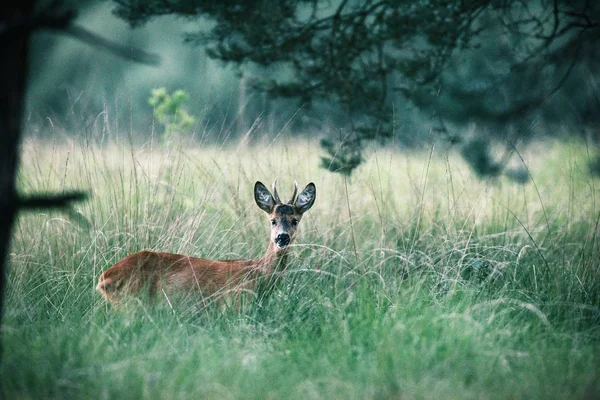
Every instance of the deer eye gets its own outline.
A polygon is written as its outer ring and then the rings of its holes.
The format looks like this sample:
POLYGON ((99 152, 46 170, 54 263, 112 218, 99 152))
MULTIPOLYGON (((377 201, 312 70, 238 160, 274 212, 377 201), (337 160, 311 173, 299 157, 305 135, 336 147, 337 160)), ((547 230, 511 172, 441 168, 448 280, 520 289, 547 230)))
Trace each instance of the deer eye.
POLYGON ((297 226, 299 221, 296 219, 292 219, 291 223, 293 227, 297 226))
POLYGON ((275 219, 272 219, 271 222, 272 226, 278 225, 277 224, 277 223, 275 219))

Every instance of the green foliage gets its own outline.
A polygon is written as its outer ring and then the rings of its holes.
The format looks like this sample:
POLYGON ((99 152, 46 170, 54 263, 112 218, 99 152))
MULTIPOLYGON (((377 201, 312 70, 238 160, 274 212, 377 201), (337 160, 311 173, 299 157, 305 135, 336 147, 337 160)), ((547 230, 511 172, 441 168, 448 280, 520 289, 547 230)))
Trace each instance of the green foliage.
POLYGON ((61 214, 30 213, 20 216, 11 251, 2 334, 3 359, 0 368, 0 398, 145 398, 296 398, 555 399, 599 397, 600 275, 597 187, 586 173, 588 158, 584 146, 546 146, 534 154, 523 154, 539 189, 503 182, 502 188, 476 180, 462 159, 443 153, 429 159, 429 154, 379 151, 356 172, 345 199, 344 183, 337 174, 320 175, 313 143, 299 141, 254 147, 183 149, 180 153, 149 146, 141 148, 51 145, 30 140, 24 143, 24 160, 18 185, 23 192, 93 188, 93 197, 78 210, 90 221, 87 227, 61 214), (93 289, 101 272, 128 253, 143 249, 175 252, 213 259, 258 257, 264 251, 269 222, 252 201, 253 181, 274 179, 273 170, 282 182, 317 180, 318 199, 303 219, 289 266, 279 285, 268 295, 248 293, 249 302, 240 310, 214 306, 204 309, 192 302, 158 302, 153 308, 136 302, 118 311, 109 307, 93 289))
POLYGON ((189 130, 193 125, 196 119, 187 112, 182 105, 189 99, 189 95, 184 90, 177 90, 170 95, 164 87, 152 90, 148 103, 153 109, 154 116, 159 123, 163 125, 163 131, 162 138, 164 142, 168 142, 176 135, 182 134, 189 130))
POLYGON ((600 155, 598 155, 590 161, 589 166, 590 172, 595 176, 600 176, 600 155))
POLYGON ((493 178, 498 177, 502 169, 501 165, 494 161, 490 153, 489 144, 484 139, 478 138, 468 142, 462 149, 462 155, 476 173, 482 177, 491 177, 493 178))
MULTIPOLYGON (((208 56, 246 69, 253 87, 277 97, 297 98, 304 104, 329 102, 347 114, 343 122, 365 141, 372 140, 374 127, 383 132, 393 132, 400 105, 409 102, 438 119, 455 124, 456 135, 461 135, 465 125, 476 122, 481 126, 478 136, 502 138, 508 147, 535 134, 532 129, 520 130, 516 139, 505 137, 517 122, 531 116, 555 123, 566 121, 598 125, 598 91, 589 82, 596 82, 600 75, 597 42, 600 19, 600 7, 597 2, 536 0, 525 2, 518 0, 449 2, 445 0, 413 1, 346 1, 282 0, 275 3, 249 1, 201 2, 192 6, 189 1, 145 2, 116 0, 115 13, 135 26, 161 15, 171 14, 205 18, 215 23, 185 35, 188 42, 205 46, 208 56), (566 108, 575 110, 567 116, 566 108), (586 92, 581 87, 593 87, 586 92)), ((338 146, 334 157, 329 152, 333 138, 322 142, 330 156, 324 163, 334 167, 329 169, 348 175, 361 163, 363 146, 338 146)), ((482 166, 480 152, 468 161, 474 166, 482 166)), ((408 142, 414 133, 398 136, 408 142)), ((491 176, 485 171, 480 176, 491 176)))
POLYGON ((360 165, 363 160, 361 148, 362 139, 354 134, 352 134, 335 139, 328 137, 321 139, 321 147, 328 153, 329 157, 321 157, 321 167, 333 172, 348 176, 360 165))

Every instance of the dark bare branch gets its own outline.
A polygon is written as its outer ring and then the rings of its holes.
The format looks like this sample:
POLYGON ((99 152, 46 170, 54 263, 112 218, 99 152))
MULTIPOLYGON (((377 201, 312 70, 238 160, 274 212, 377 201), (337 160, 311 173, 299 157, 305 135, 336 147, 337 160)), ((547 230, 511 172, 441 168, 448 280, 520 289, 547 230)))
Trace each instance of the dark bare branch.
POLYGON ((59 194, 40 194, 21 197, 17 200, 17 205, 19 209, 24 210, 44 209, 53 208, 66 208, 71 207, 73 203, 83 201, 87 199, 88 195, 86 192, 77 191, 75 192, 71 192, 59 194))

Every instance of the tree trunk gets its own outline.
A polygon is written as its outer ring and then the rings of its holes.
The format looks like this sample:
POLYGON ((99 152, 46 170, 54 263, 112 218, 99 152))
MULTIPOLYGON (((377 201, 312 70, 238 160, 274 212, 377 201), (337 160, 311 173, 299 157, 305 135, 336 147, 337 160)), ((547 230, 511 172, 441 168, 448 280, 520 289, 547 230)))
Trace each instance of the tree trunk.
POLYGON ((4 306, 4 290, 7 272, 8 254, 12 229, 18 206, 18 199, 16 189, 16 177, 19 161, 19 150, 22 116, 28 69, 28 45, 31 29, 28 19, 33 15, 33 1, 15 1, 7 0, 0 9, 0 152, 0 325, 4 306))

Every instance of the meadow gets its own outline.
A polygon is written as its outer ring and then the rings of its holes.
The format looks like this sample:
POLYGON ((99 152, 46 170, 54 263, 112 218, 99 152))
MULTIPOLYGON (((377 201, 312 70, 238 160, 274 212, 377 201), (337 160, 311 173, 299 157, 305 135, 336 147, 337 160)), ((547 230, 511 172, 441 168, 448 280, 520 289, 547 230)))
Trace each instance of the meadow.
POLYGON ((588 150, 579 143, 536 143, 521 155, 531 179, 525 186, 503 179, 493 182, 479 180, 455 153, 438 145, 417 153, 385 148, 370 148, 368 161, 349 179, 319 169, 318 143, 309 140, 287 139, 216 146, 163 146, 146 144, 45 141, 30 138, 25 141, 19 187, 23 193, 83 189, 92 196, 69 212, 36 212, 21 215, 14 230, 2 331, 3 354, 0 369, 0 399, 131 398, 158 399, 443 399, 571 399, 600 397, 600 293, 599 182, 587 172, 588 150), (269 221, 253 201, 252 188, 257 179, 268 185, 277 178, 281 197, 289 197, 294 179, 302 187, 312 180, 318 189, 315 205, 303 218, 288 269, 276 288, 268 295, 252 294, 242 309, 215 306, 202 309, 192 302, 161 302, 155 306, 133 301, 126 309, 111 309, 94 289, 100 273, 127 254, 144 249, 173 252, 214 259, 257 258, 267 249, 269 221))

